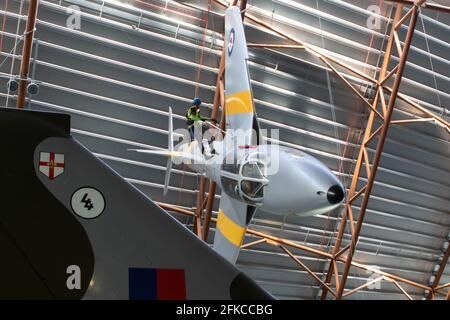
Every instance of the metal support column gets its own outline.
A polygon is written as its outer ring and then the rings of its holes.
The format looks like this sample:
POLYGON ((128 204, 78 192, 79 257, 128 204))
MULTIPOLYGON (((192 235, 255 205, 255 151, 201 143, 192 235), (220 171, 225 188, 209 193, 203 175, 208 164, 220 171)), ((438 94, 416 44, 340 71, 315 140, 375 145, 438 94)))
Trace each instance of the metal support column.
POLYGON ((29 5, 28 12, 28 16, 26 25, 26 29, 24 37, 23 47, 21 60, 20 71, 20 78, 16 108, 22 109, 25 105, 25 103, 28 81, 29 67, 34 35, 38 5, 39 0, 30 0, 29 5))
MULTIPOLYGON (((339 252, 348 217, 350 221, 351 233, 351 240, 348 250, 342 275, 337 291, 337 300, 342 298, 345 286, 352 262, 353 257, 359 237, 376 175, 381 158, 385 141, 389 128, 392 115, 410 47, 419 11, 418 6, 424 1, 418 1, 409 11, 406 15, 411 17, 405 41, 403 48, 397 48, 399 52, 400 61, 395 68, 396 72, 390 72, 389 76, 396 75, 387 107, 383 110, 384 118, 383 123, 379 128, 372 132, 376 111, 371 111, 368 124, 366 128, 358 159, 358 164, 355 170, 352 180, 352 186, 345 205, 344 212, 341 222, 338 238, 333 253, 339 252), (379 135, 374 157, 371 165, 366 146, 371 139, 375 138, 378 133, 379 135), (367 183, 363 188, 363 192, 355 193, 357 185, 361 176, 361 166, 365 164, 367 175, 367 183), (357 222, 354 226, 352 204, 355 199, 361 196, 362 198, 357 222)), ((389 54, 385 54, 385 58, 384 62, 389 62, 392 51, 392 39, 398 38, 397 29, 399 26, 398 21, 403 21, 403 18, 393 23, 389 44, 391 46, 389 54)), ((384 95, 383 90, 379 90, 380 86, 378 84, 377 89, 377 94, 374 100, 373 108, 376 109, 380 101, 384 101, 384 95)), ((383 81, 387 70, 387 64, 383 63, 383 67, 380 74, 379 81, 383 81)), ((399 16, 398 13, 403 5, 399 4, 396 13, 396 20, 399 16)), ((331 276, 331 272, 335 267, 330 266, 328 279, 331 276)), ((326 297, 327 291, 324 287, 322 298, 326 297)))
POLYGON ((448 246, 441 262, 439 266, 439 268, 432 285, 431 284, 431 289, 432 289, 427 296, 427 300, 432 299, 435 294, 435 291, 438 286, 443 273, 444 272, 448 262, 450 254, 450 240, 448 240, 448 246))

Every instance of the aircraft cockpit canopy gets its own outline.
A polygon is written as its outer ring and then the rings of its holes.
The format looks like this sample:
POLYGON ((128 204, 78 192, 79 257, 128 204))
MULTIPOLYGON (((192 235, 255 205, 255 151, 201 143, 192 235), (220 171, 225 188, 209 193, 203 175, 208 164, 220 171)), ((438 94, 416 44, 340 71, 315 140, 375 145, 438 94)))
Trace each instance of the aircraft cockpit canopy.
POLYGON ((268 184, 269 181, 266 177, 266 165, 263 156, 260 152, 250 152, 244 156, 242 161, 238 162, 236 158, 230 164, 228 160, 221 166, 221 183, 224 190, 229 196, 239 200, 243 200, 249 204, 257 206, 261 204, 264 196, 264 186, 268 184))

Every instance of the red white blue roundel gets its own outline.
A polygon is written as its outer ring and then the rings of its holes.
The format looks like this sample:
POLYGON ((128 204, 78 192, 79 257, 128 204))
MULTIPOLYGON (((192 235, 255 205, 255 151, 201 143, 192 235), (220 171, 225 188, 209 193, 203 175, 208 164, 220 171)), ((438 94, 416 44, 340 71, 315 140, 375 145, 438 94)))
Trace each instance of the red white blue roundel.
POLYGON ((229 34, 228 44, 227 48, 228 52, 228 55, 231 55, 232 52, 234 47, 235 36, 235 32, 234 28, 232 28, 229 34))

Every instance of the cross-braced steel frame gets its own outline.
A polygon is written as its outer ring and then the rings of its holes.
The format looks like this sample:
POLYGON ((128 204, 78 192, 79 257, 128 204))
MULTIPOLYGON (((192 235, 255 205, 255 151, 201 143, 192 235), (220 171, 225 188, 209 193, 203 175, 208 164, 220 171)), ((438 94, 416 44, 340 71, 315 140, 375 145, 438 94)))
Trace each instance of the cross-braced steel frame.
MULTIPOLYGON (((290 45, 256 44, 249 44, 249 47, 276 48, 295 48, 305 50, 317 57, 363 101, 370 111, 348 195, 344 206, 336 243, 331 253, 270 235, 251 229, 247 229, 247 234, 260 239, 242 245, 248 247, 262 243, 267 243, 277 246, 291 258, 301 268, 317 280, 323 290, 321 298, 326 299, 328 291, 337 299, 341 299, 378 281, 385 280, 392 282, 407 298, 413 299, 399 283, 404 283, 429 291, 428 300, 443 292, 447 288, 446 300, 450 300, 450 283, 439 285, 440 280, 448 261, 450 253, 450 244, 444 255, 433 283, 426 285, 359 263, 353 260, 358 240, 386 138, 390 125, 404 125, 417 122, 435 122, 450 132, 450 123, 418 104, 411 98, 399 92, 400 85, 419 12, 419 7, 450 13, 450 7, 426 2, 426 0, 388 0, 397 3, 396 10, 378 79, 372 77, 304 42, 275 28, 256 17, 246 12, 247 0, 240 0, 240 7, 243 17, 255 24, 265 28, 292 42, 290 45), (324 281, 291 252, 288 247, 308 252, 330 260, 329 268, 324 281), (379 277, 356 288, 343 292, 351 266, 376 273, 379 277), (355 88, 337 68, 342 68, 373 85, 375 94, 371 101, 363 96, 359 90, 355 88), (403 101, 424 115, 421 117, 417 116, 402 120, 391 120, 397 98, 403 101), (402 46, 397 29, 409 20, 407 35, 402 46), (351 240, 349 244, 341 248, 347 222, 349 223, 351 240), (392 70, 388 70, 394 48, 398 52, 399 62, 392 70), (374 155, 371 160, 366 146, 373 141, 377 141, 374 155), (357 221, 354 220, 353 204, 359 198, 361 198, 357 221), (367 177, 367 182, 358 188, 363 167, 367 177), (403 5, 411 5, 406 14, 402 15, 403 5), (341 276, 338 270, 338 262, 345 266, 341 276), (391 78, 395 78, 391 88, 385 83, 391 78), (335 290, 332 289, 331 281, 334 276, 335 290), (381 124, 377 125, 377 117, 381 124)), ((215 222, 212 214, 216 185, 214 181, 207 181, 206 177, 202 176, 199 183, 199 188, 195 212, 165 203, 159 203, 160 206, 169 210, 194 217, 194 232, 202 239, 206 241, 209 232, 210 222, 215 222), (207 196, 205 195, 207 182, 209 183, 207 196)), ((20 79, 17 107, 22 108, 25 102, 29 63, 34 33, 38 0, 31 0, 28 15, 25 38, 21 62, 20 79)), ((220 105, 225 109, 224 86, 224 51, 222 51, 216 85, 212 114, 212 119, 217 120, 220 105)), ((226 8, 229 4, 221 0, 212 0, 226 8)), ((224 112, 222 112, 221 129, 225 126, 224 112)), ((230 6, 236 5, 239 0, 232 0, 230 6)))
MULTIPOLYGON (((438 285, 448 260, 450 252, 450 246, 445 253, 434 281, 431 285, 423 284, 381 271, 353 260, 368 204, 390 125, 404 125, 420 122, 433 122, 441 126, 450 133, 450 123, 417 103, 410 97, 399 92, 401 82, 419 13, 419 7, 450 13, 450 7, 429 3, 424 0, 396 0, 396 9, 382 65, 377 79, 362 72, 342 61, 329 55, 323 51, 277 29, 258 18, 246 12, 247 0, 240 0, 240 6, 242 17, 255 24, 265 28, 291 42, 292 44, 277 45, 271 44, 248 44, 249 47, 276 49, 288 48, 305 50, 319 58, 331 71, 347 85, 350 90, 360 98, 369 109, 369 114, 347 198, 343 209, 337 237, 331 253, 275 237, 249 229, 248 234, 259 239, 243 245, 242 247, 247 247, 265 242, 277 246, 295 261, 297 265, 318 281, 322 290, 321 299, 325 299, 329 292, 338 300, 382 280, 391 281, 408 299, 413 299, 399 283, 405 283, 429 291, 428 299, 432 298, 438 293, 442 294, 442 290, 448 288, 450 284, 438 285), (328 271, 324 280, 319 277, 291 252, 287 247, 299 249, 324 257, 330 261, 328 271), (379 277, 356 288, 344 292, 344 290, 351 266, 375 272, 379 277), (343 69, 370 83, 373 87, 374 94, 371 99, 366 98, 337 68, 343 69), (393 112, 398 98, 424 115, 401 120, 392 120, 393 112), (398 33, 399 27, 408 22, 407 32, 403 46, 398 33), (388 70, 393 54, 393 50, 397 50, 399 62, 392 70, 388 70), (350 229, 350 243, 342 248, 342 243, 348 222, 350 229), (367 146, 371 142, 376 143, 374 155, 370 157, 367 146), (361 174, 364 167, 367 182, 361 186, 361 174), (356 221, 356 214, 354 204, 357 199, 361 199, 356 221), (407 13, 403 14, 403 5, 411 5, 407 13), (343 264, 343 272, 339 275, 338 262, 343 264), (391 87, 387 85, 388 79, 394 79, 391 87), (332 289, 331 281, 334 276, 335 290, 332 289)), ((211 216, 216 188, 215 182, 209 181, 208 194, 205 198, 206 177, 202 176, 200 181, 196 209, 194 215, 194 231, 206 242, 211 221, 215 221, 211 216)), ((225 109, 223 74, 224 76, 224 55, 222 51, 211 118, 217 119, 220 105, 225 109)), ((167 204, 161 203, 164 208, 181 213, 190 215, 191 212, 167 204)), ((228 3, 221 0, 212 0, 218 4, 228 8, 228 3)), ((224 112, 222 112, 221 127, 225 127, 224 112)), ((238 1, 234 0, 229 5, 236 5, 238 1)))

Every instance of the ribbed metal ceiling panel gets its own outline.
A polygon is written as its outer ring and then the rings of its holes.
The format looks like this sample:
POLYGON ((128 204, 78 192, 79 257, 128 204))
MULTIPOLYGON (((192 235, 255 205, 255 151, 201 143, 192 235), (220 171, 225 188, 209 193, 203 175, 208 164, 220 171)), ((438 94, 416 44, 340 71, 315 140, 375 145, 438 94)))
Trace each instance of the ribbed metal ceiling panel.
MULTIPOLYGON (((117 1, 40 0, 31 76, 40 84, 39 94, 32 97, 30 108, 71 113, 73 135, 100 158, 153 199, 190 208, 194 208, 199 177, 181 167, 174 168, 168 197, 162 196, 165 167, 165 159, 126 151, 130 148, 165 148, 167 139, 167 110, 171 105, 176 115, 175 127, 184 127, 184 112, 195 92, 197 68, 201 68, 199 95, 211 108, 223 39, 223 8, 213 2, 209 15, 206 1, 184 1, 180 3, 162 0, 132 1, 133 6, 117 1), (70 4, 81 8, 81 30, 66 27, 70 4), (201 67, 198 64, 202 49, 205 16, 209 19, 201 67)), ((391 126, 354 260, 426 284, 429 280, 450 228, 450 154, 449 135, 438 125, 424 123, 405 127, 391 126)), ((263 129, 279 129, 279 142, 308 152, 326 164, 349 186, 368 109, 332 72, 328 88, 326 69, 316 57, 301 50, 251 48, 249 66, 258 115, 263 129)), ((380 66, 387 40, 386 30, 393 4, 385 2, 381 5, 380 30, 370 30, 366 23, 371 14, 367 7, 380 1, 303 0, 248 1, 248 13, 295 37, 346 61, 360 70, 374 77, 380 66)), ((424 11, 418 22, 401 89, 431 111, 449 116, 449 112, 441 107, 450 105, 449 17, 424 11)), ((276 296, 288 299, 315 299, 319 292, 318 283, 277 248, 266 243, 242 250, 237 265, 276 296)), ((332 249, 340 220, 339 212, 305 218, 276 216, 258 211, 251 227, 270 234, 326 250, 332 249)), ((26 1, 20 13, 21 0, 10 0, 3 39, 2 59, 8 58, 0 67, 0 101, 5 106, 7 94, 5 87, 11 71, 11 57, 16 59, 11 74, 18 74, 21 44, 13 51, 19 22, 19 35, 24 32, 26 1)), ((362 290, 347 297, 351 299, 400 299, 405 298, 392 283, 382 281, 380 287, 362 290)), ((247 41, 251 43, 288 43, 276 35, 247 21, 246 26, 247 41)), ((321 277, 328 268, 327 260, 293 249, 294 254, 321 277)), ((366 271, 352 268, 346 288, 352 289, 375 277, 366 271)), ((403 119, 415 111, 399 100, 394 118, 403 119)), ((344 72, 346 78, 359 87, 363 94, 370 95, 368 83, 344 72)), ((423 290, 404 284, 405 289, 417 300, 425 296, 423 290)), ((447 267, 440 283, 450 281, 450 271, 447 267)), ((192 219, 175 215, 184 223, 191 227, 192 219)), ((9 108, 16 103, 12 94, 8 99, 9 108)), ((407 29, 404 25, 399 33, 401 39, 407 29)), ((348 229, 342 245, 349 243, 348 229)), ((369 144, 369 151, 372 155, 375 145, 369 144)), ((359 204, 357 200, 354 204, 355 213, 359 204)), ((363 172, 360 183, 367 178, 363 172)))

